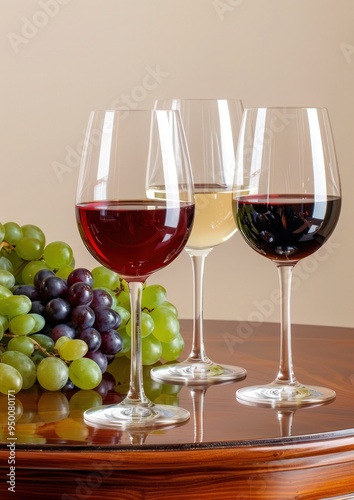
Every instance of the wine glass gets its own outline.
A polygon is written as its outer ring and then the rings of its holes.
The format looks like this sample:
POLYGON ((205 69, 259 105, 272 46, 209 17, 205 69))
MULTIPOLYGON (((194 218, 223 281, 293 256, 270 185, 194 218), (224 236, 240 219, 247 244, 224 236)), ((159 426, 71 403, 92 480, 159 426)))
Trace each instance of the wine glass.
POLYGON ((130 385, 127 396, 121 403, 89 409, 84 414, 85 421, 90 424, 103 427, 117 427, 125 429, 133 429, 163 426, 187 421, 190 416, 189 411, 173 406, 153 404, 144 394, 142 372, 141 304, 143 283, 153 273, 171 263, 182 251, 188 238, 194 218, 193 184, 188 151, 179 114, 175 111, 152 110, 108 111, 92 111, 89 121, 78 182, 76 204, 76 217, 80 235, 87 249, 99 263, 118 273, 128 282, 131 302, 131 362, 130 385))
POLYGON ((278 269, 281 297, 281 315, 280 362, 278 374, 271 384, 240 388, 235 395, 240 402, 248 402, 282 408, 310 405, 332 400, 336 393, 328 388, 304 385, 296 380, 293 369, 291 339, 290 302, 292 272, 296 263, 317 251, 328 240, 336 225, 341 211, 341 187, 333 139, 327 110, 323 108, 261 108, 245 109, 237 152, 234 193, 234 213, 241 235, 252 249, 274 262, 278 269))
POLYGON ((194 181, 194 191, 196 204, 194 226, 185 248, 191 259, 193 274, 193 333, 192 348, 188 358, 177 364, 168 364, 152 369, 151 376, 157 380, 195 385, 216 383, 241 379, 247 375, 245 369, 237 366, 221 365, 210 360, 205 351, 203 328, 203 283, 205 259, 213 248, 229 239, 237 230, 232 209, 232 191, 234 175, 236 150, 239 130, 243 112, 242 102, 238 100, 214 99, 172 99, 174 100, 157 101, 155 107, 159 109, 174 109, 179 110, 186 136, 191 162, 194 181))

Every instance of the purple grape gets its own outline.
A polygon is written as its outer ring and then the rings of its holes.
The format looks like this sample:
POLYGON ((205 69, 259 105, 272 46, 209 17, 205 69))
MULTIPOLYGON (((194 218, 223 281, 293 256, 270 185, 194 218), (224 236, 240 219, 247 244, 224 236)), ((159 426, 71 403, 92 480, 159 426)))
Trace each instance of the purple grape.
POLYGON ((44 279, 40 285, 39 291, 41 299, 46 302, 52 299, 57 298, 65 298, 67 294, 68 288, 66 283, 63 279, 56 276, 49 276, 44 279))
POLYGON ((34 285, 25 284, 23 285, 18 285, 12 289, 13 294, 16 295, 24 295, 28 297, 32 302, 40 299, 40 296, 38 290, 34 285))
POLYGON ((70 320, 71 308, 68 302, 61 298, 54 298, 47 303, 45 307, 45 318, 52 324, 66 323, 70 320))
POLYGON ((42 282, 46 277, 51 276, 55 276, 54 272, 48 269, 41 269, 41 270, 37 272, 34 278, 34 286, 39 289, 40 286, 42 282))
POLYGON ((84 268, 77 268, 72 271, 69 275, 67 279, 67 283, 70 288, 74 283, 82 282, 92 287, 93 283, 93 277, 91 273, 88 269, 84 268))
POLYGON ((106 290, 100 289, 94 289, 93 292, 93 298, 91 304, 90 303, 91 308, 95 310, 98 307, 112 307, 113 303, 113 299, 111 295, 106 290))
POLYGON ((55 325, 52 329, 50 335, 52 339, 56 342, 60 337, 65 336, 69 338, 74 339, 76 335, 76 333, 75 329, 66 323, 62 323, 55 325))
POLYGON ((121 321, 121 317, 119 313, 110 308, 104 307, 96 307, 95 310, 95 321, 94 325, 96 329, 100 332, 119 328, 121 321))
POLYGON ((122 349, 123 345, 123 339, 115 330, 111 329, 101 333, 102 342, 101 345, 101 350, 104 354, 109 355, 114 355, 118 353, 122 349))
POLYGON ((90 358, 91 359, 96 362, 99 367, 100 368, 102 373, 105 373, 106 370, 108 365, 107 359, 105 355, 99 350, 97 351, 91 352, 87 352, 84 357, 90 358))
POLYGON ((93 296, 93 292, 91 286, 85 283, 81 282, 77 282, 69 287, 66 299, 72 306, 85 305, 90 305, 92 301, 93 296))
POLYGON ((95 320, 95 314, 93 310, 89 306, 85 305, 79 305, 72 310, 71 315, 71 321, 73 326, 81 330, 87 328, 93 327, 95 320))
POLYGON ((30 312, 31 313, 35 313, 44 316, 45 312, 45 305, 42 301, 38 300, 34 300, 36 301, 32 301, 32 306, 30 312))
POLYGON ((87 343, 88 348, 88 352, 92 352, 96 351, 100 348, 101 342, 101 337, 100 333, 94 328, 90 327, 85 329, 80 330, 76 337, 77 338, 82 340, 87 343))

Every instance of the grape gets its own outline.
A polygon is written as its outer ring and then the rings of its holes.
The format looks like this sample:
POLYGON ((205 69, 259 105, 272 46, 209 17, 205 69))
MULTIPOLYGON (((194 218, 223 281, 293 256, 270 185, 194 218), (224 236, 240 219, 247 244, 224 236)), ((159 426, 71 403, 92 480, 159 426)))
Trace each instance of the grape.
POLYGON ((94 268, 91 272, 93 279, 93 287, 98 288, 104 287, 112 290, 118 289, 120 286, 120 278, 118 274, 102 266, 97 266, 99 267, 94 268))
POLYGON ((28 356, 21 352, 9 350, 2 354, 1 358, 1 362, 5 364, 9 365, 16 369, 21 375, 23 383, 22 384, 22 389, 27 389, 33 386, 36 380, 36 367, 32 360, 28 356))
POLYGON ((29 298, 24 295, 12 295, 5 298, 0 298, 0 314, 7 316, 15 316, 21 314, 25 314, 29 312, 31 308, 32 304, 29 298))
POLYGON ((162 350, 162 343, 156 338, 152 334, 147 337, 142 339, 142 345, 141 349, 142 355, 142 361, 144 365, 151 365, 157 362, 161 358, 162 350))
POLYGON ((70 416, 81 419, 84 412, 89 408, 102 405, 102 398, 98 392, 91 390, 78 390, 70 399, 69 405, 70 411, 70 416))
POLYGON ((27 264, 23 269, 21 274, 23 282, 26 284, 34 284, 34 278, 37 273, 41 270, 44 270, 48 268, 47 264, 40 260, 36 260, 38 261, 32 261, 27 264))
POLYGON ((39 289, 40 296, 43 301, 47 301, 51 299, 58 298, 64 298, 67 296, 68 288, 66 282, 62 279, 56 276, 47 276, 41 283, 39 289))
POLYGON ((106 355, 104 354, 99 350, 93 352, 89 352, 83 357, 93 360, 99 366, 102 373, 105 373, 106 369, 107 369, 108 363, 106 355))
POLYGON ((29 339, 30 338, 36 342, 49 353, 53 353, 54 347, 55 342, 48 336, 44 334, 39 333, 35 333, 35 334, 30 335, 29 339))
POLYGON ((150 310, 160 306, 166 299, 167 294, 165 288, 160 285, 151 285, 143 288, 142 299, 142 309, 146 308, 150 310))
POLYGON ((70 286, 67 296, 67 300, 72 306, 85 305, 90 305, 92 301, 93 297, 93 292, 91 286, 83 282, 77 282, 70 286))
POLYGON ((44 246, 46 242, 46 240, 44 232, 37 226, 31 224, 28 224, 21 226, 23 237, 27 237, 34 238, 40 241, 44 248, 44 246))
POLYGON ((61 323, 65 323, 65 322, 70 320, 71 310, 70 304, 61 298, 54 298, 47 303, 45 307, 45 316, 48 321, 53 325, 61 323))
POLYGON ((40 385, 45 389, 49 391, 56 391, 62 389, 66 383, 68 379, 69 374, 69 370, 65 362, 60 359, 56 357, 46 357, 38 364, 37 369, 37 378, 40 385))
POLYGON ((157 339, 163 342, 170 342, 180 333, 179 328, 179 322, 176 316, 169 308, 164 307, 160 307, 153 310, 150 314, 154 321, 154 329, 152 333, 157 339))
POLYGON ((43 253, 44 248, 44 244, 39 240, 35 238, 29 237, 22 237, 16 244, 15 250, 18 256, 24 260, 30 261, 40 259, 43 253))
POLYGON ((69 416, 69 404, 68 400, 66 396, 60 392, 43 392, 40 397, 37 404, 37 413, 39 418, 44 422, 50 423, 62 420, 69 416))
POLYGON ((51 270, 47 268, 41 268, 36 274, 34 278, 34 283, 33 283, 36 288, 40 288, 40 286, 42 282, 46 277, 51 276, 55 276, 54 272, 51 270))
MULTIPOLYGON (((142 338, 146 337, 151 334, 154 329, 154 322, 150 314, 143 312, 141 314, 141 334, 142 338)), ((130 337, 131 335, 131 322, 129 322, 126 327, 126 332, 130 337)))
POLYGON ((7 317, 2 315, 0 315, 0 323, 2 326, 4 331, 6 331, 7 330, 9 325, 9 321, 7 317))
POLYGON ((123 343, 123 345, 120 351, 115 355, 119 356, 123 355, 131 351, 131 337, 126 332, 126 330, 120 330, 119 333, 123 343))
POLYGON ((178 311, 176 307, 170 302, 168 301, 164 301, 161 305, 166 308, 167 308, 172 312, 174 313, 177 318, 178 315, 178 311))
POLYGON ((1 243, 4 239, 5 235, 5 229, 3 225, 3 224, 0 223, 0 241, 1 243))
POLYGON ((11 289, 15 284, 15 279, 14 275, 10 272, 2 269, 0 269, 0 284, 5 287, 9 289, 11 289))
POLYGON ((115 355, 121 350, 123 346, 123 342, 121 337, 115 330, 111 329, 101 333, 101 337, 102 341, 101 346, 101 350, 104 354, 109 355, 115 355))
POLYGON ((77 338, 82 340, 86 343, 88 347, 88 351, 91 352, 97 351, 100 348, 101 344, 101 336, 99 332, 94 328, 90 327, 92 328, 87 328, 79 331, 77 338))
POLYGON ((59 352, 60 349, 62 345, 66 342, 70 340, 70 338, 65 336, 60 336, 56 341, 54 346, 54 350, 57 350, 59 352))
POLYGON ((74 328, 66 323, 61 323, 54 326, 51 331, 50 336, 54 341, 56 341, 63 336, 69 338, 74 338, 76 334, 76 332, 74 328))
POLYGON ((115 293, 110 289, 104 287, 100 287, 98 288, 93 288, 93 292, 95 292, 97 290, 102 291, 110 295, 112 302, 111 308, 115 309, 117 305, 117 297, 115 293))
POLYGON ((73 252, 71 248, 67 243, 60 241, 56 241, 48 244, 44 249, 43 254, 43 258, 50 268, 60 268, 67 265, 70 265, 73 259, 73 252))
POLYGON ((66 265, 68 266, 63 266, 56 270, 55 273, 56 276, 61 278, 67 280, 68 277, 74 269, 75 268, 71 265, 66 265))
POLYGON ((69 375, 70 379, 74 384, 77 388, 88 390, 93 389, 98 386, 102 379, 102 373, 100 367, 91 359, 85 357, 73 361, 69 367, 69 375))
POLYGON ((14 295, 24 295, 28 297, 32 302, 32 305, 34 301, 38 301, 40 298, 38 290, 34 285, 29 284, 25 284, 23 285, 18 285, 13 288, 12 291, 14 295))
MULTIPOLYGON (((3 325, 0 323, 0 340, 1 340, 3 339, 4 331, 3 325)), ((2 350, 2 347, 1 348, 2 350)))
POLYGON ((112 294, 108 292, 105 290, 99 288, 93 290, 93 296, 91 304, 91 308, 95 310, 95 308, 100 307, 108 307, 112 308, 113 304, 113 299, 112 294))
POLYGON ((111 329, 117 329, 120 325, 121 319, 118 313, 114 310, 110 308, 102 307, 98 307, 94 309, 95 319, 94 326, 99 332, 105 331, 111 329))
POLYGON ((0 392, 7 395, 11 392, 14 394, 18 393, 21 390, 23 383, 22 377, 19 371, 10 365, 4 363, 0 363, 0 392))
POLYGON ((13 222, 8 222, 4 224, 5 234, 3 239, 11 245, 15 245, 23 236, 22 230, 20 226, 17 223, 13 222))
POLYGON ((117 297, 117 304, 122 307, 128 310, 130 310, 130 296, 129 292, 123 290, 121 291, 120 291, 118 296, 117 297))
POLYGON ((39 300, 34 300, 36 301, 32 301, 32 306, 30 312, 31 313, 35 313, 43 316, 45 311, 45 305, 39 300))
POLYGON ((80 282, 85 283, 91 287, 92 287, 93 283, 93 277, 91 273, 88 269, 82 268, 78 268, 73 270, 70 274, 67 279, 67 283, 69 287, 73 285, 75 283, 80 282))
POLYGON ((34 328, 36 323, 34 318, 29 314, 21 314, 12 318, 9 323, 9 329, 11 333, 18 335, 26 335, 30 333, 34 328))
POLYGON ((83 340, 79 339, 68 339, 68 341, 64 342, 59 348, 60 357, 66 361, 70 361, 79 359, 83 357, 87 353, 88 349, 87 344, 83 340))
POLYGON ((119 331, 124 330, 128 322, 130 319, 130 311, 129 311, 123 307, 118 305, 114 307, 114 310, 120 315, 121 319, 121 323, 119 327, 119 331))
POLYGON ((34 351, 34 345, 33 341, 29 338, 25 336, 19 336, 11 338, 8 344, 8 349, 11 351, 16 351, 21 352, 27 356, 31 356, 34 351))
POLYGON ((168 361, 172 361, 177 360, 181 353, 182 353, 184 346, 184 340, 181 334, 180 333, 170 342, 161 342, 162 346, 162 352, 161 356, 164 360, 168 361))
POLYGON ((11 272, 9 273, 13 273, 14 271, 14 267, 10 260, 7 258, 3 256, 0 256, 0 269, 2 269, 11 272))
POLYGON ((73 309, 71 313, 71 321, 73 325, 77 328, 82 329, 88 328, 93 326, 95 319, 95 315, 93 310, 88 306, 84 305, 80 305, 73 309))
POLYGON ((8 297, 12 295, 13 295, 11 291, 5 287, 1 285, 0 286, 0 299, 8 297))
POLYGON ((34 313, 32 311, 28 314, 35 320, 35 324, 33 328, 30 333, 32 333, 31 334, 40 332, 44 329, 46 325, 44 317, 40 314, 34 313))
POLYGON ((86 442, 89 435, 89 431, 88 427, 84 422, 82 418, 80 420, 69 417, 68 418, 58 421, 54 423, 54 428, 55 432, 60 439, 66 441, 73 442, 86 442))

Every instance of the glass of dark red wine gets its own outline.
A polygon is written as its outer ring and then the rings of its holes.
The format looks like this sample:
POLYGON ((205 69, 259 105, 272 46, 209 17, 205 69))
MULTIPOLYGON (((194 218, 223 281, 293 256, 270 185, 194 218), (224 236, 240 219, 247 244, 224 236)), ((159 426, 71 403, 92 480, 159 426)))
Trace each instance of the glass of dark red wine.
POLYGON ((153 404, 144 394, 142 372, 141 303, 143 284, 150 275, 170 264, 182 252, 190 233, 194 218, 194 201, 192 177, 188 151, 180 117, 177 111, 151 110, 107 111, 92 111, 89 120, 78 181, 76 204, 76 217, 80 235, 87 249, 100 264, 120 274, 129 283, 131 308, 131 367, 129 391, 124 400, 116 405, 107 405, 90 409, 85 412, 84 419, 89 424, 101 427, 116 427, 124 429, 146 429, 179 424, 188 420, 190 415, 187 410, 174 406, 153 404))
POLYGON ((336 225, 341 211, 341 188, 334 143, 327 110, 323 108, 252 108, 244 111, 237 151, 233 201, 235 218, 242 237, 254 251, 274 262, 278 270, 281 296, 281 326, 279 371, 274 381, 269 384, 240 388, 236 393, 237 400, 244 403, 270 406, 278 408, 296 407, 323 403, 335 399, 335 391, 324 387, 304 385, 295 378, 292 359, 290 310, 291 280, 294 267, 300 260, 312 255, 328 240, 336 225))

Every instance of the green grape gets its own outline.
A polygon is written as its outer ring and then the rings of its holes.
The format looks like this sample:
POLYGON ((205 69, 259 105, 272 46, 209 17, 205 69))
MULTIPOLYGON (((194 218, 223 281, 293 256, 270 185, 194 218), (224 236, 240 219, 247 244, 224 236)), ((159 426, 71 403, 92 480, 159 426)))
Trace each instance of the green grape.
POLYGON ((41 258, 43 253, 44 247, 43 243, 39 240, 34 238, 24 237, 17 242, 15 250, 18 256, 24 260, 29 260, 27 261, 35 260, 41 258))
POLYGON ((88 349, 88 345, 83 340, 79 339, 69 339, 68 341, 63 343, 59 348, 60 357, 66 361, 70 361, 77 360, 83 357, 87 353, 88 349))
POLYGON ((73 418, 82 418, 83 413, 88 409, 93 407, 102 406, 102 397, 97 391, 93 390, 79 390, 71 397, 69 402, 70 408, 70 416, 73 418))
POLYGON ((67 418, 69 415, 69 403, 67 397, 62 393, 57 391, 55 392, 43 392, 40 397, 37 404, 37 413, 40 419, 44 422, 55 422, 67 418))
POLYGON ((121 332, 121 330, 125 329, 127 323, 130 319, 130 311, 129 311, 123 307, 118 305, 112 308, 117 312, 118 312, 121 317, 121 323, 119 327, 118 331, 121 332))
MULTIPOLYGON (((146 337, 151 334, 154 328, 154 322, 150 314, 143 312, 141 312, 141 334, 142 338, 146 337)), ((126 327, 126 332, 130 337, 131 335, 131 321, 129 321, 126 327)))
POLYGON ((48 336, 44 334, 38 333, 34 333, 36 334, 31 334, 29 338, 34 340, 36 342, 49 353, 53 353, 55 343, 53 339, 52 339, 48 336))
POLYGON ((31 310, 32 304, 31 300, 27 296, 23 295, 13 295, 0 299, 0 315, 11 316, 16 316, 20 314, 26 314, 31 310))
POLYGON ((55 350, 59 352, 60 347, 66 342, 70 340, 70 338, 64 335, 60 337, 56 340, 54 347, 54 351, 55 350))
POLYGON ((120 276, 115 272, 108 269, 103 266, 99 266, 94 268, 91 272, 93 279, 93 288, 107 288, 111 290, 119 289, 120 285, 120 276))
POLYGON ((33 328, 30 333, 31 334, 33 334, 39 332, 44 328, 45 324, 45 318, 39 314, 35 313, 29 313, 30 316, 34 319, 35 323, 34 327, 33 328))
POLYGON ((45 261, 49 267, 54 269, 63 267, 71 264, 73 257, 73 252, 71 247, 67 243, 60 241, 56 241, 48 244, 44 249, 43 253, 43 257, 45 261))
POLYGON ((169 308, 164 307, 160 307, 153 310, 150 314, 154 321, 154 329, 152 333, 157 339, 163 342, 169 342, 173 340, 177 335, 180 331, 179 326, 179 322, 176 316, 169 308))
POLYGON ((48 265, 44 261, 38 260, 36 261, 32 261, 26 264, 22 271, 22 279, 24 283, 33 285, 34 281, 34 278, 38 271, 42 270, 43 269, 49 269, 48 265))
POLYGON ((66 441, 85 442, 87 441, 89 435, 89 431, 88 427, 83 420, 82 417, 80 419, 76 419, 69 417, 54 423, 54 428, 55 432, 59 438, 66 441))
POLYGON ((116 355, 116 357, 119 357, 124 355, 131 350, 131 339, 130 335, 128 335, 125 329, 123 330, 119 330, 119 334, 121 337, 123 341, 123 346, 121 350, 116 355))
POLYGON ((8 222, 4 224, 5 233, 4 237, 5 241, 9 243, 11 245, 15 245, 23 236, 22 230, 20 226, 17 223, 13 222, 8 222))
POLYGON ((177 318, 178 316, 178 311, 176 307, 170 302, 166 300, 160 305, 163 307, 165 307, 169 309, 174 313, 177 318))
POLYGON ((4 256, 0 256, 0 269, 6 270, 7 271, 13 274, 14 270, 14 267, 12 263, 9 259, 4 256))
POLYGON ((177 360, 181 353, 182 353, 184 346, 184 340, 181 334, 180 333, 170 342, 162 342, 162 353, 161 357, 165 360, 168 361, 172 361, 177 360))
POLYGON ((22 377, 20 373, 17 369, 10 365, 4 363, 0 363, 0 393, 8 395, 11 391, 11 393, 16 394, 21 390, 23 383, 22 377))
POLYGON ((11 289, 15 284, 15 278, 11 272, 1 269, 0 270, 0 284, 5 287, 9 289, 11 289))
POLYGON ((11 338, 8 344, 8 349, 12 351, 16 351, 21 352, 27 356, 31 356, 34 351, 34 344, 31 340, 31 339, 25 336, 17 336, 19 337, 15 337, 11 338))
POLYGON ((74 267, 69 265, 67 265, 60 268, 55 272, 56 276, 57 276, 63 279, 67 279, 69 275, 74 269, 74 267))
POLYGON ((102 380, 102 374, 101 370, 95 361, 88 358, 82 358, 72 361, 69 367, 69 375, 70 379, 74 385, 80 389, 91 390, 98 386, 102 380))
MULTIPOLYGON (((116 356, 111 363, 107 366, 107 372, 111 374, 114 378, 117 386, 127 385, 129 383, 130 375, 130 360, 126 357, 120 358, 116 356)), ((123 392, 120 387, 118 392, 123 392)))
POLYGON ((143 365, 151 365, 157 362, 161 358, 162 350, 162 343, 156 338, 152 334, 147 337, 142 339, 142 361, 143 365))
POLYGON ((35 350, 33 354, 32 353, 31 358, 35 365, 38 366, 39 363, 43 360, 45 355, 44 354, 43 352, 39 350, 35 350))
POLYGON ((4 225, 0 223, 0 241, 1 243, 4 239, 5 235, 5 230, 4 225))
POLYGON ((27 389, 33 386, 36 380, 36 367, 32 360, 28 356, 21 352, 9 350, 2 354, 1 359, 1 363, 9 365, 16 369, 21 375, 23 380, 22 389, 27 389))
POLYGON ((129 292, 122 290, 117 295, 117 305, 118 305, 130 311, 130 296, 129 292))
POLYGON ((46 242, 46 238, 44 232, 37 226, 30 224, 25 225, 21 226, 22 234, 23 232, 23 237, 27 237, 34 238, 40 241, 44 247, 46 242))
POLYGON ((146 308, 150 310, 160 306, 166 299, 167 294, 165 288, 160 285, 150 285, 143 288, 142 299, 142 308, 146 308))
POLYGON ((46 357, 41 360, 37 367, 37 378, 40 385, 45 389, 49 391, 56 391, 62 389, 68 380, 69 371, 67 366, 64 361, 56 357, 46 357))
POLYGON ((2 340, 4 333, 4 329, 2 324, 0 322, 0 340, 2 340))
POLYGON ((3 255, 9 260, 12 265, 14 270, 12 274, 16 275, 16 270, 20 268, 23 264, 23 260, 17 255, 15 251, 10 251, 6 248, 5 247, 2 251, 3 255))
POLYGON ((13 295, 13 293, 7 288, 1 285, 0 286, 0 299, 8 297, 13 295))
POLYGON ((30 333, 35 326, 35 319, 29 314, 21 314, 12 318, 9 323, 9 329, 11 333, 18 335, 26 335, 30 333))

